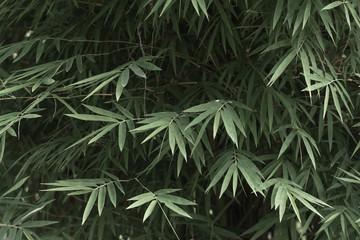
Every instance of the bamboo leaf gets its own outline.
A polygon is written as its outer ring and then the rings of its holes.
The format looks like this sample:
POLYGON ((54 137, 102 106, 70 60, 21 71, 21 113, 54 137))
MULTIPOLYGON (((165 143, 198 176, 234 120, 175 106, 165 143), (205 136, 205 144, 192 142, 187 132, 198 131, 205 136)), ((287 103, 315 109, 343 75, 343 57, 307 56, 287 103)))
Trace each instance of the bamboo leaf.
POLYGON ((115 119, 110 117, 96 115, 84 114, 64 114, 67 116, 78 119, 88 121, 92 121, 109 122, 117 122, 119 121, 115 119))
POLYGON ((220 115, 221 115, 220 111, 217 111, 214 118, 213 131, 213 138, 215 139, 219 126, 220 120, 220 115))
POLYGON ((99 133, 88 142, 88 144, 90 144, 97 141, 99 139, 114 128, 119 124, 116 123, 112 123, 114 124, 111 124, 107 126, 99 133))
POLYGON ((149 62, 143 61, 137 61, 136 64, 142 68, 145 69, 153 71, 158 71, 162 70, 162 69, 158 67, 154 64, 149 62))
POLYGON ((57 221, 27 221, 29 222, 22 223, 21 226, 23 228, 33 228, 42 227, 50 225, 57 223, 59 222, 57 221))
MULTIPOLYGON (((154 195, 152 194, 147 194, 149 195, 144 195, 138 200, 126 208, 126 209, 130 209, 133 208, 138 207, 152 200, 154 200, 154 195)), ((133 197, 132 199, 128 199, 130 200, 134 199, 133 197)))
POLYGON ((230 183, 231 178, 236 170, 237 173, 237 168, 235 164, 234 164, 229 167, 227 172, 224 178, 221 188, 219 198, 221 198, 221 197, 227 188, 230 183))
POLYGON ((337 7, 343 4, 343 2, 339 1, 335 1, 325 6, 322 10, 322 11, 327 10, 329 10, 337 7))
POLYGON ((83 215, 82 220, 82 225, 84 224, 88 217, 92 209, 97 198, 98 193, 99 191, 99 189, 94 189, 96 190, 93 190, 86 205, 83 215))
POLYGON ((76 55, 75 59, 76 61, 76 65, 79 72, 81 73, 83 69, 82 57, 80 55, 76 55))
POLYGON ((227 133, 231 139, 235 144, 238 148, 237 134, 235 126, 233 120, 231 116, 231 114, 228 109, 223 109, 225 110, 221 111, 221 118, 224 123, 225 129, 227 133))
POLYGON ((120 124, 119 122, 118 131, 118 144, 120 151, 123 151, 124 145, 125 145, 127 132, 126 123, 122 122, 120 124))
POLYGON ((29 177, 30 176, 23 178, 20 180, 14 185, 4 193, 1 196, 1 198, 18 189, 24 184, 29 177))
MULTIPOLYGON (((146 75, 142 69, 140 68, 135 64, 131 64, 130 66, 129 64, 129 68, 132 70, 134 74, 142 78, 146 78, 146 75)), ((124 73, 126 71, 125 69, 124 73)))
POLYGON ((149 216, 150 216, 154 209, 157 203, 156 199, 155 201, 154 199, 149 205, 145 212, 143 219, 143 221, 144 223, 149 216))
POLYGON ((127 86, 129 79, 129 70, 128 68, 126 69, 122 72, 120 76, 119 81, 121 81, 121 86, 123 87, 127 86))
POLYGON ((294 49, 290 51, 289 52, 281 63, 277 66, 276 65, 276 69, 274 69, 270 70, 275 72, 269 81, 268 85, 270 85, 271 86, 280 76, 285 70, 292 61, 296 55, 296 49, 294 49))
POLYGON ((115 188, 113 183, 109 183, 108 185, 107 183, 107 189, 110 200, 114 207, 116 208, 117 201, 117 197, 115 188))
POLYGON ((98 213, 100 217, 104 208, 106 196, 106 188, 103 186, 102 185, 99 189, 98 198, 98 213))
POLYGON ((278 159, 280 158, 280 157, 285 151, 289 146, 296 134, 296 131, 294 130, 292 130, 286 138, 282 145, 282 146, 279 152, 278 159))
POLYGON ((172 154, 174 154, 175 144, 175 131, 178 130, 174 128, 176 128, 174 124, 170 124, 169 127, 169 143, 172 154))
POLYGON ((41 56, 43 53, 45 45, 45 40, 39 40, 39 41, 36 52, 36 63, 38 63, 41 57, 41 56))
POLYGON ((165 206, 172 210, 180 215, 185 217, 193 219, 192 218, 192 217, 182 209, 174 204, 170 202, 165 202, 165 206))
POLYGON ((275 28, 275 27, 280 18, 281 14, 284 4, 284 0, 280 0, 278 1, 277 1, 274 14, 273 18, 273 22, 272 26, 274 30, 275 28))

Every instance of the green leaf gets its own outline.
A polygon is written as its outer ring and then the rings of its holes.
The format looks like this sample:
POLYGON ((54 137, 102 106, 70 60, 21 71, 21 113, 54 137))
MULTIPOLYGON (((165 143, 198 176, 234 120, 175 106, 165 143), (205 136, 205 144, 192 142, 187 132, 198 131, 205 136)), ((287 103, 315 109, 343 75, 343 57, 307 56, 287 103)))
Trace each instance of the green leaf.
POLYGON ((23 228, 31 228, 42 227, 50 225, 57 223, 59 222, 57 221, 27 221, 29 222, 22 223, 21 226, 23 228))
POLYGON ((182 189, 161 189, 156 191, 153 193, 156 195, 158 195, 172 193, 180 191, 182 189))
POLYGON ((207 19, 209 19, 207 11, 206 4, 204 0, 196 0, 198 4, 200 7, 200 8, 205 15, 207 19))
POLYGON ((29 177, 30 176, 23 178, 20 180, 14 185, 4 193, 2 194, 0 198, 1 198, 14 191, 21 187, 26 181, 29 177))
POLYGON ((167 125, 162 125, 164 126, 161 126, 153 131, 151 134, 147 135, 147 137, 140 143, 142 144, 150 140, 151 138, 152 140, 155 136, 168 127, 167 125))
POLYGON ((122 120, 125 120, 124 116, 121 115, 111 111, 106 110, 102 108, 97 107, 84 104, 83 104, 86 108, 95 113, 101 115, 122 120))
POLYGON ((214 109, 212 108, 217 109, 221 107, 222 103, 219 102, 221 101, 214 101, 210 102, 194 106, 183 111, 186 112, 194 113, 197 112, 203 112, 209 110, 209 108, 214 109))
POLYGON ((303 30, 310 16, 311 10, 311 0, 307 0, 306 7, 304 13, 303 20, 303 24, 302 28, 303 30))
POLYGON ((45 41, 47 40, 39 40, 38 46, 36 52, 36 63, 38 63, 42 54, 43 54, 44 49, 45 45, 45 41))
POLYGON ((87 99, 91 96, 93 95, 101 89, 110 83, 113 79, 117 77, 119 75, 115 75, 111 77, 100 84, 93 90, 83 99, 81 100, 83 101, 87 99))
POLYGON ((154 199, 149 205, 145 212, 145 213, 143 217, 143 221, 144 223, 146 219, 150 216, 154 209, 157 203, 156 199, 155 201, 154 199))
POLYGON ((339 1, 335 1, 325 6, 322 10, 322 11, 327 10, 329 10, 337 7, 343 4, 345 2, 339 1))
POLYGON ((180 215, 185 217, 193 219, 192 218, 192 217, 182 209, 174 204, 170 202, 166 201, 167 202, 164 202, 166 207, 167 207, 180 215))
POLYGON ((28 86, 32 85, 34 83, 31 83, 27 82, 29 83, 20 84, 12 87, 6 88, 2 90, 0 90, 0 96, 6 95, 14 92, 27 87, 28 86))
POLYGON ((218 110, 214 108, 211 108, 209 109, 208 110, 204 112, 199 115, 188 124, 185 129, 186 130, 191 127, 198 124, 208 117, 210 118, 214 117, 212 115, 218 110))
MULTIPOLYGON (((142 205, 152 200, 154 200, 154 195, 151 193, 147 194, 143 194, 136 197, 143 196, 140 199, 133 203, 125 209, 130 209, 141 206, 142 205)), ((134 198, 130 198, 132 199, 128 199, 131 200, 135 200, 134 198)))
POLYGON ((284 4, 284 0, 278 0, 276 4, 275 10, 273 18, 273 28, 274 30, 277 23, 280 18, 281 14, 284 4))
POLYGON ((124 194, 125 194, 124 190, 120 182, 116 181, 114 182, 117 188, 124 194))
POLYGON ((186 148, 184 140, 179 131, 175 131, 174 134, 175 132, 175 138, 179 149, 181 153, 185 159, 186 161, 187 159, 187 155, 186 148))
POLYGON ((300 53, 300 58, 302 63, 304 78, 305 76, 305 81, 309 92, 309 96, 311 96, 310 85, 311 87, 310 70, 308 57, 304 50, 301 50, 300 53))
MULTIPOLYGON (((233 197, 235 197, 236 193, 236 191, 238 183, 238 173, 237 168, 236 168, 233 170, 233 174, 232 178, 233 176, 233 181, 232 185, 233 189, 233 197)), ((236 164, 234 164, 235 166, 236 167, 236 164)))
POLYGON ((296 130, 292 130, 286 138, 282 145, 282 146, 279 152, 278 158, 278 160, 281 156, 289 146, 296 134, 297 133, 296 130))
POLYGON ((198 2, 197 0, 191 0, 193 6, 198 15, 199 15, 199 11, 198 2))
POLYGON ((224 123, 225 129, 227 133, 233 142, 238 148, 237 133, 231 114, 230 111, 226 108, 222 111, 221 112, 221 118, 224 123))
POLYGON ((69 58, 66 62, 65 67, 65 71, 68 72, 70 72, 68 71, 72 68, 73 62, 75 58, 76 57, 73 57, 69 58))
POLYGON ((274 67, 271 71, 272 73, 274 70, 274 73, 270 80, 269 81, 268 85, 270 85, 271 86, 280 76, 285 70, 292 61, 296 55, 297 53, 296 49, 294 49, 290 51, 289 52, 284 59, 279 65, 274 67))
MULTIPOLYGON (((138 67, 134 62, 133 64, 129 65, 129 67, 133 72, 136 75, 142 78, 146 78, 146 75, 142 69, 138 67)), ((126 71, 125 69, 124 73, 126 71)))
POLYGON ((114 118, 103 116, 96 115, 84 114, 65 114, 66 116, 74 118, 81 120, 90 121, 108 122, 112 122, 119 123, 117 122, 119 121, 114 118))
POLYGON ((124 151, 123 150, 125 144, 127 132, 126 123, 122 122, 120 124, 119 122, 118 131, 118 144, 120 151, 124 151))
POLYGON ((177 128, 174 124, 170 124, 169 127, 169 134, 168 132, 169 138, 169 143, 172 154, 174 155, 175 143, 175 131, 179 131, 175 128, 177 128))
POLYGON ((76 55, 75 60, 76 58, 76 65, 79 72, 81 73, 83 69, 82 57, 80 55, 76 55))
POLYGON ((113 183, 109 183, 108 185, 107 183, 107 188, 109 197, 111 202, 116 209, 117 198, 116 191, 113 183))
POLYGON ((224 163, 222 167, 218 170, 213 178, 205 192, 208 192, 221 178, 231 165, 233 163, 229 161, 225 163, 224 163))
POLYGON ((105 203, 106 194, 106 190, 104 186, 102 186, 99 188, 98 201, 98 212, 99 216, 101 216, 105 203))
POLYGON ((299 211, 294 199, 291 194, 287 191, 287 195, 289 199, 293 209, 300 223, 301 223, 301 219, 299 211))
POLYGON ((124 87, 128 84, 129 78, 129 70, 128 68, 126 69, 122 72, 120 76, 119 81, 121 81, 121 86, 124 87))
POLYGON ((84 224, 88 217, 92 209, 97 198, 98 193, 99 191, 99 189, 94 189, 96 190, 93 190, 86 205, 83 215, 82 220, 82 225, 84 224))
POLYGON ((114 124, 111 124, 107 126, 99 133, 88 142, 88 144, 90 144, 98 140, 99 139, 114 128, 119 124, 116 123, 112 123, 114 124))
POLYGON ((341 108, 340 103, 338 99, 337 92, 336 94, 336 89, 335 87, 330 85, 330 88, 332 95, 335 107, 341 120, 342 121, 343 121, 341 108))
POLYGON ((31 231, 30 231, 26 229, 24 229, 23 232, 25 236, 28 240, 34 240, 34 239, 31 235, 31 231))
POLYGON ((314 167, 315 170, 316 168, 315 158, 311 147, 306 137, 305 137, 301 135, 302 140, 305 146, 307 152, 309 156, 314 167))
POLYGON ((237 173, 237 168, 235 164, 234 164, 230 166, 224 178, 221 188, 219 198, 221 198, 221 197, 227 188, 230 183, 231 178, 236 170, 237 173))
POLYGON ((285 212, 286 207, 287 195, 287 190, 283 187, 282 186, 278 188, 275 198, 275 208, 276 210, 279 206, 279 216, 280 222, 281 222, 285 212))
POLYGON ((181 197, 176 196, 167 194, 157 194, 157 198, 159 202, 164 202, 169 201, 175 204, 182 205, 195 205, 197 204, 193 202, 188 200, 181 197))
POLYGON ((163 70, 152 63, 143 61, 137 61, 136 64, 142 68, 145 69, 153 71, 156 71, 163 70))
POLYGON ((0 144, 1 144, 0 149, 0 163, 2 162, 4 154, 5 149, 6 135, 4 132, 1 137, 0 144))
POLYGON ((214 118, 213 131, 213 139, 215 139, 219 126, 220 120, 220 115, 221 115, 220 111, 217 111, 214 118))
POLYGON ((120 76, 117 82, 116 89, 116 101, 120 101, 119 100, 123 92, 123 88, 121 78, 121 76, 120 76))

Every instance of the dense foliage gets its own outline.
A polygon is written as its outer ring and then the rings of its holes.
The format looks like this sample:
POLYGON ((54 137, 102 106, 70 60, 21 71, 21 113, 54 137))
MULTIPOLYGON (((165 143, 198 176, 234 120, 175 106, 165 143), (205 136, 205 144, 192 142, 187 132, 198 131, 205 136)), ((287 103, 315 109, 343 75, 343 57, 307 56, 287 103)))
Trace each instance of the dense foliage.
POLYGON ((218 239, 352 239, 360 239, 359 151, 360 103, 360 1, 296 0, 229 1, 225 0, 81 0, 1 0, 0 6, 0 239, 218 239))

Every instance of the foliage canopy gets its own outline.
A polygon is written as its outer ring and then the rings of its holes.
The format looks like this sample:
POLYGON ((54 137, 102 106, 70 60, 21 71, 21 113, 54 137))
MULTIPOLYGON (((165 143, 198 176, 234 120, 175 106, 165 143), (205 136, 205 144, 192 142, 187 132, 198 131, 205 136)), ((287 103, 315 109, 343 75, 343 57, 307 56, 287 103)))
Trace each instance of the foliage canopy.
POLYGON ((0 4, 0 169, 0 239, 253 239, 360 239, 359 151, 360 103, 360 1, 293 0, 263 1, 192 0, 188 1, 162 0, 151 1, 85 0, 2 0, 0 4))

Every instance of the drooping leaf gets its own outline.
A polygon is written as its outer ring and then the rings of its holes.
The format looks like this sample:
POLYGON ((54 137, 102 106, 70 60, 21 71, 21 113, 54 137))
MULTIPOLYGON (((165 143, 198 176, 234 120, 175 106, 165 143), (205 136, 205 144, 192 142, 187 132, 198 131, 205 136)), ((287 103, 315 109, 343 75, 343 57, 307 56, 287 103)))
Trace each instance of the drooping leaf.
POLYGON ((88 200, 83 214, 82 221, 82 225, 84 224, 88 217, 96 201, 98 195, 99 189, 94 189, 96 190, 93 190, 88 200))

